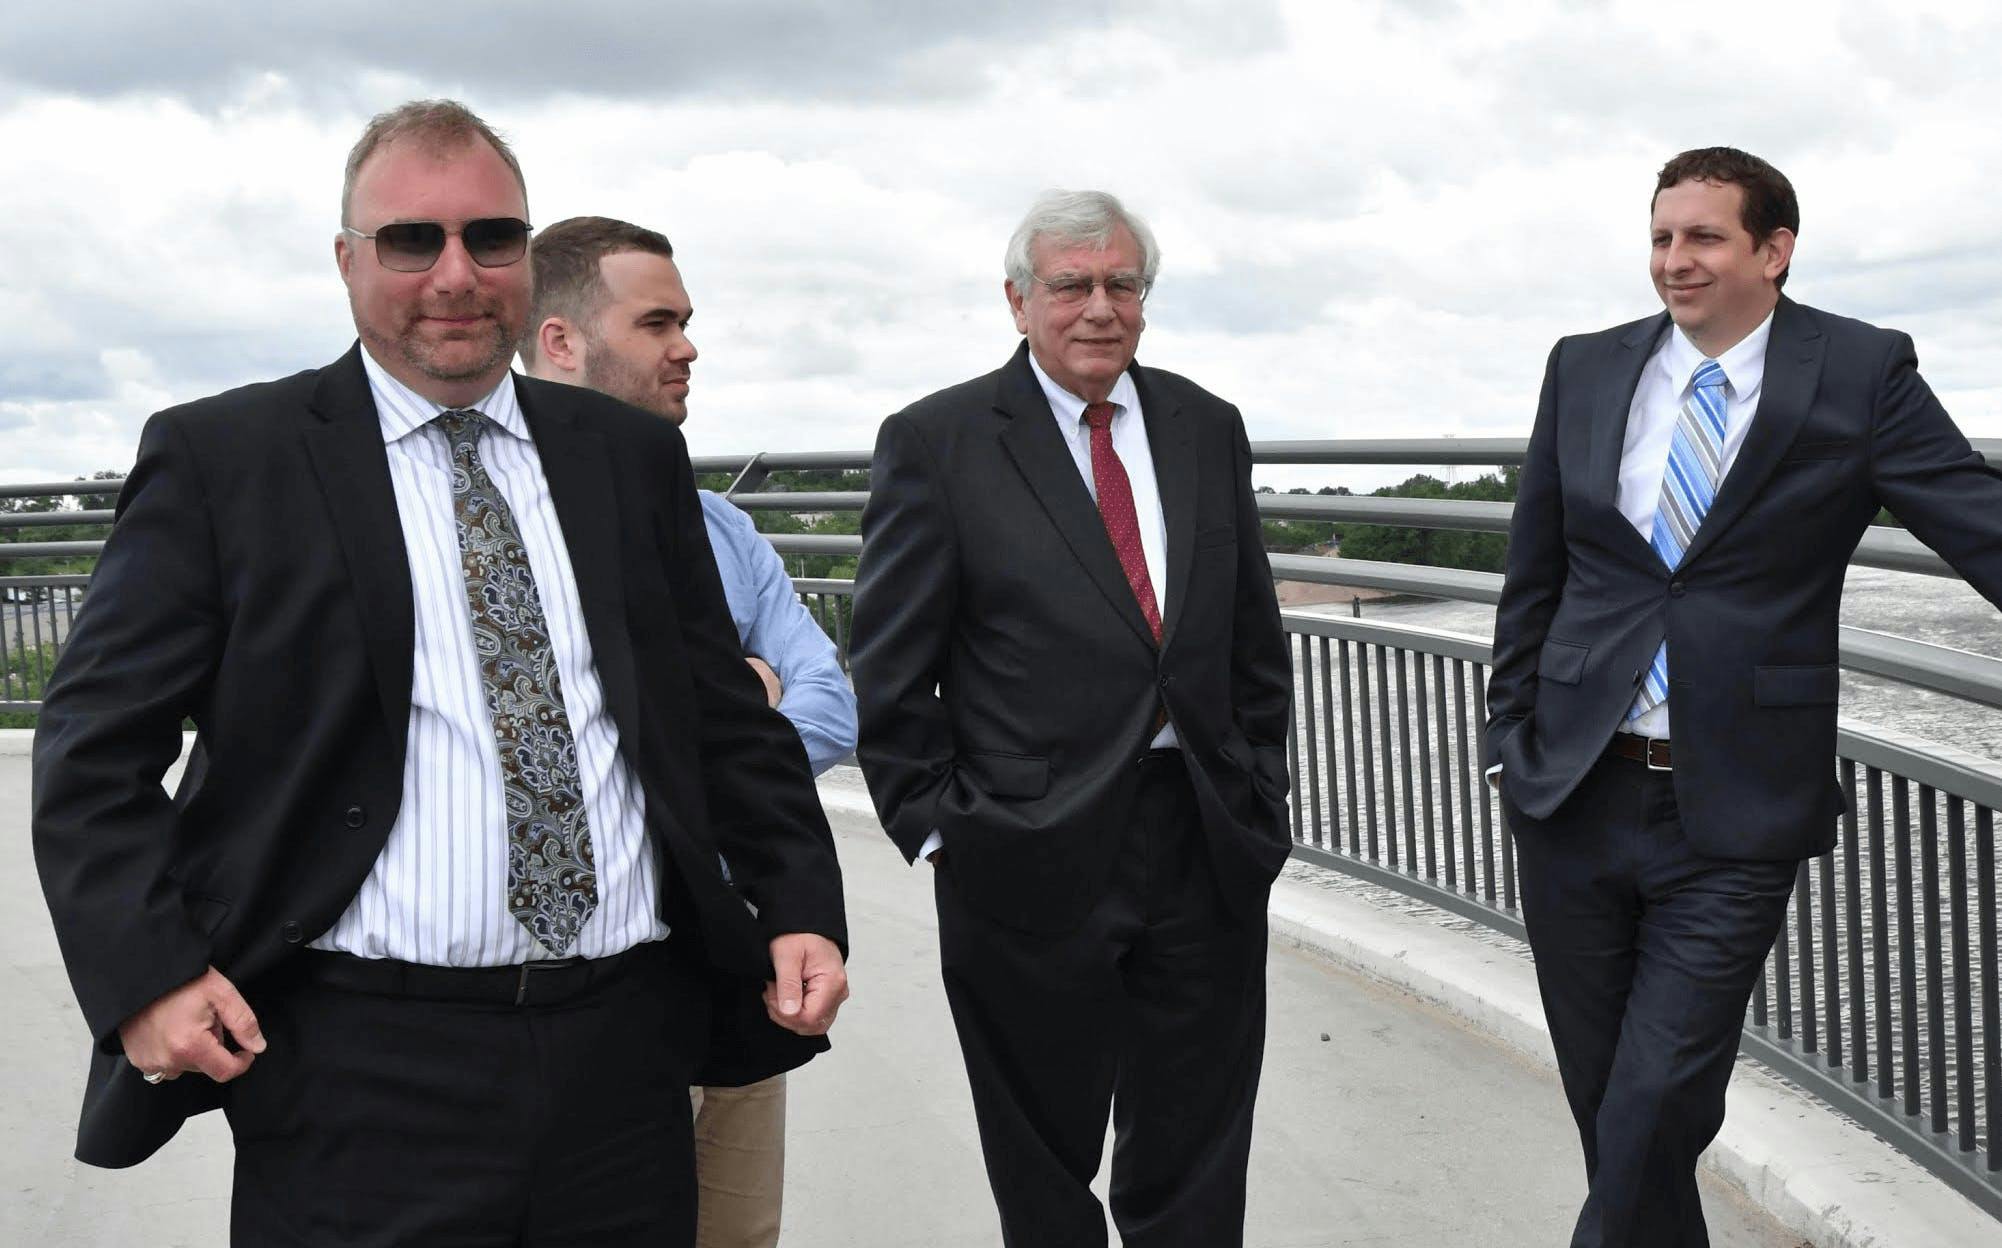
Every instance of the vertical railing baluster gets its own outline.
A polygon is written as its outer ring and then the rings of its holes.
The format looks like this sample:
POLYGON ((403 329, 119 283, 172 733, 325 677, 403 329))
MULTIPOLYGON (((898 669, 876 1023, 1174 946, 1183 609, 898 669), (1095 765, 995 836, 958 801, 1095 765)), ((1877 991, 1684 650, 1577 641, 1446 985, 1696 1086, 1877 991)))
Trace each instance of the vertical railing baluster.
POLYGON ((1898 913, 1899 957, 1900 1062, 1904 1112, 1912 1116, 1920 1113, 1921 1101, 1916 931, 1913 909, 1912 846, 1908 778, 1893 774, 1893 815, 1898 913))
POLYGON ((1920 851, 1925 951, 1924 977, 1927 1021, 1925 1063, 1928 1075, 1925 1099, 1929 1103, 1931 1130, 1943 1134, 1948 1128, 1950 1099, 1946 1048, 1942 945, 1940 923, 1940 885, 1938 867, 1938 846, 1937 791, 1922 784, 1919 789, 1920 813, 1920 851))
POLYGON ((1953 1088, 1956 1094, 1957 1146, 1962 1153, 1971 1153, 1976 1146, 1976 1074, 1973 1062, 1973 1023, 1969 927, 1971 917, 1968 906, 1965 802, 1958 796, 1949 796, 1947 806, 1949 904, 1951 915, 1951 949, 1953 968, 1954 1044, 1953 1088))
MULTIPOLYGON (((1370 710, 1371 686, 1371 652, 1375 647, 1359 642, 1357 649, 1359 694, 1355 716, 1362 729, 1362 754, 1366 819, 1366 848, 1368 861, 1377 862, 1379 819, 1376 798, 1376 779, 1373 738, 1370 710)), ((1378 675, 1382 675, 1379 656, 1378 675)))
POLYGON ((1345 791, 1347 805, 1349 840, 1349 854, 1359 854, 1361 830, 1358 809, 1358 784, 1355 742, 1356 704, 1352 689, 1350 643, 1344 639, 1338 643, 1341 668, 1343 751, 1346 772, 1345 791))
POLYGON ((1444 655, 1433 655, 1432 659, 1436 758, 1440 785, 1439 791, 1440 853, 1444 869, 1446 887, 1451 891, 1457 891, 1457 875, 1455 859, 1454 784, 1453 751, 1447 705, 1447 688, 1446 661, 1444 655))
POLYGON ((1468 720, 1467 662, 1456 659, 1454 663, 1455 702, 1458 760, 1461 783, 1461 833, 1464 865, 1462 891, 1472 894, 1477 888, 1474 802, 1478 796, 1485 811, 1487 787, 1481 774, 1480 761, 1485 755, 1474 754, 1468 720))
MULTIPOLYGON (((1494 802, 1493 795, 1484 780, 1480 798, 1480 812, 1484 898, 1491 904, 1496 901, 1497 888, 1495 855, 1494 802)), ((1484 665, 1475 665, 1475 676, 1477 741, 1479 746, 1478 758, 1484 761, 1487 757, 1486 707, 1488 668, 1484 665)), ((1514 883, 1512 870, 1502 882, 1506 910, 1514 910, 1514 883)), ((1500 832, 1505 844, 1509 835, 1505 819, 1500 832)), ((1512 855, 1512 848, 1505 845, 1505 857, 1512 855)))
POLYGON ((1811 884, 1811 860, 1803 860, 1798 864, 1795 891, 1796 923, 1796 939, 1798 946, 1799 1007, 1801 1048, 1804 1053, 1816 1053, 1819 1048, 1819 1020, 1817 1016, 1815 970, 1815 955, 1811 884))
POLYGON ((40 603, 33 597, 40 590, 30 589, 28 605, 33 637, 32 648, 27 652, 30 663, 23 665, 24 675, 31 664, 36 674, 36 682, 29 687, 34 690, 37 699, 45 695, 48 684, 48 653, 44 646, 42 629, 40 603))
POLYGON ((1296 845, 1303 842, 1302 778, 1303 768, 1300 750, 1299 704, 1296 698, 1289 708, 1287 727, 1287 738, 1289 781, 1288 802, 1290 813, 1291 839, 1296 845))
MULTIPOLYGON (((1428 677, 1428 656, 1436 662, 1436 656, 1415 655, 1414 663, 1418 720, 1418 747, 1421 765, 1422 808, 1424 821, 1425 869, 1427 879, 1436 882, 1439 876, 1436 845, 1437 821, 1434 806, 1433 761, 1435 744, 1431 732, 1432 714, 1430 694, 1434 682, 1428 677)), ((1446 784, 1445 751, 1439 750, 1441 785, 1446 784)), ((1444 723, 1440 723, 1440 737, 1442 742, 1444 723)), ((1443 712, 1443 698, 1438 704, 1443 712)))
POLYGON ((1405 852, 1402 865, 1407 870, 1415 873, 1417 868, 1416 831, 1419 818, 1414 793, 1411 705, 1407 668, 1407 649, 1399 648, 1396 652, 1398 681, 1397 698, 1400 748, 1399 752, 1403 805, 1403 823, 1405 835, 1405 852))
POLYGON ((1320 755, 1315 718, 1315 698, 1312 656, 1312 638, 1305 634, 1299 634, 1299 650, 1300 676, 1297 683, 1302 699, 1301 721, 1305 730, 1304 748, 1308 780, 1309 817, 1304 830, 1316 845, 1323 843, 1323 823, 1320 800, 1320 755))
MULTIPOLYGON (((1823 996, 1826 1010, 1825 1032, 1828 1065, 1832 1069, 1842 1066, 1846 1060, 1842 1019, 1844 1008, 1839 935, 1840 928, 1837 898, 1837 853, 1833 849, 1822 860, 1822 916, 1825 981, 1823 996)), ((1853 875, 1854 868, 1856 823, 1855 763, 1843 758, 1839 764, 1840 781, 1847 799, 1841 823, 1841 849, 1853 875)), ((1857 992, 1861 982, 1858 968, 1852 964, 1848 992, 1857 992)), ((1858 1012, 1851 1006, 1850 1012, 1853 1017, 1858 1012)))
POLYGON ((1334 704, 1331 666, 1332 648, 1329 638, 1321 637, 1318 641, 1318 654, 1321 689, 1321 749, 1324 753, 1327 794, 1327 820, 1328 834, 1324 847, 1339 850, 1341 842, 1340 787, 1338 780, 1338 761, 1335 753, 1334 704))
POLYGON ((2002 928, 1998 927, 1997 894, 1997 869, 1993 809, 1977 805, 1975 825, 1975 870, 1978 924, 1981 945, 1980 962, 1983 1053, 1982 1066, 1986 1111, 1984 1131, 1986 1143, 1985 1167, 1990 1174, 2002 1173, 2002 946, 2002 928))
MULTIPOLYGON (((1389 650, 1378 645, 1378 678, 1377 685, 1380 741, 1380 760, 1384 821, 1384 844, 1389 865, 1396 865, 1398 824, 1397 793, 1393 763, 1395 744, 1390 708, 1393 662, 1389 650)), ((1372 860, 1376 856, 1372 846, 1372 860)))
MULTIPOLYGON (((1780 1040, 1790 1039, 1794 1034, 1793 1016, 1792 959, 1790 933, 1786 924, 1782 922, 1769 960, 1774 985, 1778 1016, 1777 1035, 1780 1040)), ((1765 977, 1761 976, 1762 985, 1765 977)))
POLYGON ((1890 925, 1885 831, 1882 802, 1882 772, 1874 766, 1867 771, 1871 860, 1871 907, 1868 927, 1874 971, 1874 1000, 1876 1012, 1876 1042, 1875 1053, 1879 1098, 1889 1099, 1896 1094, 1897 1085, 1895 1031, 1896 1022, 1891 1001, 1890 943, 1885 937, 1890 925))

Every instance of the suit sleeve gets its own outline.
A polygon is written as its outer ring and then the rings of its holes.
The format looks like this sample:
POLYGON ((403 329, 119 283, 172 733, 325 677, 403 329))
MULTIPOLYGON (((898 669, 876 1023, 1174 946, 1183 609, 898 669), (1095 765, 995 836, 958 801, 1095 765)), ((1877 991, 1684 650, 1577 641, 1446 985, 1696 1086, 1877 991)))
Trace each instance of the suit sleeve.
POLYGON ((832 838, 798 735, 787 720, 767 705, 762 684, 744 661, 743 648, 725 596, 685 447, 677 431, 672 436, 672 461, 664 473, 667 517, 673 529, 668 570, 700 715, 699 745, 709 823, 738 890, 757 907, 759 921, 769 935, 812 931, 847 949, 841 874, 832 838))
POLYGON ((1876 397, 1870 455, 1872 482, 1879 500, 1916 536, 1934 550, 1991 603, 2002 605, 2002 473, 1990 466, 1961 433, 1918 372, 1915 349, 1908 335, 1897 333, 1886 357, 1876 397))
POLYGON ((1485 768, 1498 764, 1501 743, 1527 719, 1534 709, 1538 656, 1561 599, 1567 564, 1561 482, 1557 451, 1558 381, 1563 344, 1559 341, 1549 358, 1509 530, 1504 585, 1497 605, 1492 663, 1488 686, 1488 726, 1485 768))
POLYGON ((1232 426, 1238 543, 1236 596, 1233 625, 1232 664, 1233 711, 1253 751, 1271 750, 1267 765, 1281 775, 1285 773, 1284 752, 1291 715, 1292 669, 1251 479, 1252 457, 1241 414, 1232 406, 1229 415, 1232 426))
POLYGON ((199 713, 208 696, 224 635, 209 505, 183 436, 163 414, 149 421, 89 591, 45 694, 34 742, 31 822, 35 860, 62 953, 83 1013, 100 1049, 118 1052, 118 1025, 164 993, 202 974, 212 959, 208 939, 190 920, 172 874, 179 815, 160 782, 181 751, 183 719, 199 713))
POLYGON ((871 468, 871 495, 863 516, 864 548, 858 571, 851 662, 858 700, 859 760, 883 825, 907 860, 913 860, 936 825, 934 811, 952 775, 955 742, 940 691, 954 623, 958 559, 956 533, 933 459, 904 414, 886 419, 879 433, 871 468))

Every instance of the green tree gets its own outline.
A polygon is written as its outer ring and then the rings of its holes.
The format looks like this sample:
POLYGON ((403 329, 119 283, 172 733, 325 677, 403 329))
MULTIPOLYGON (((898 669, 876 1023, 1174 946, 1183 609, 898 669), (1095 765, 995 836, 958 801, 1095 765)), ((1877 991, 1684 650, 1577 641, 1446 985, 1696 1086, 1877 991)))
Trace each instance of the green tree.
MULTIPOLYGON (((1340 554, 1348 558, 1497 572, 1504 568, 1506 537, 1502 534, 1358 524, 1338 525, 1340 554)), ((1497 473, 1450 485, 1438 478, 1420 473, 1397 485, 1373 491, 1375 497, 1421 498, 1512 503, 1518 490, 1519 469, 1510 466, 1497 473)))

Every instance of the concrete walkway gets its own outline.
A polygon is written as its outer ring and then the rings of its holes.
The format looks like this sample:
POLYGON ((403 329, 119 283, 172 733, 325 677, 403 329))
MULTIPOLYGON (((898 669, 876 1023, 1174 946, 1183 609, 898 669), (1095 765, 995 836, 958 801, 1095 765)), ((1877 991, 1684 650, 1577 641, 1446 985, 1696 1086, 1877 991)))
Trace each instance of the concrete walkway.
MULTIPOLYGON (((1564 1243, 1583 1186, 1575 1139, 1553 1075, 1429 1006, 1278 943, 1271 957, 1271 1021, 1251 1174, 1249 1244, 1272 1248, 1348 1245, 1430 1245, 1543 1248, 1564 1243)), ((853 937, 855 997, 842 1013, 834 1050, 794 1079, 785 1248, 988 1248, 999 1243, 959 1057, 939 984, 929 882, 902 861, 862 808, 859 778, 842 768, 822 782, 846 872, 853 937)), ((18 866, 0 877, 0 908, 29 922, 0 926, 0 978, 14 1018, 1 1076, 8 1091, 0 1117, 0 1245, 212 1247, 226 1242, 230 1144, 219 1114, 195 1121, 157 1157, 132 1171, 97 1171, 69 1159, 86 1043, 28 860, 26 758, 0 752, 0 842, 18 866)), ((1793 1248, 1801 1242, 1718 1187, 1706 1190, 1716 1245, 1793 1248)))

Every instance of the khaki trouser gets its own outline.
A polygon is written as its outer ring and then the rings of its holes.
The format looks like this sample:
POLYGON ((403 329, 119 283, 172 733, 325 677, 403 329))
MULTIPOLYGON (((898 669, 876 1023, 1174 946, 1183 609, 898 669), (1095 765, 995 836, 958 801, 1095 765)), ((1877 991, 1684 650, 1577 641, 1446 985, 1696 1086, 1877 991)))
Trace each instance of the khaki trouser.
POLYGON ((740 1088, 691 1087, 690 1098, 694 1114, 695 1158, 699 1195, 696 1248, 775 1248, 780 1230, 784 1167, 785 1075, 740 1088))

